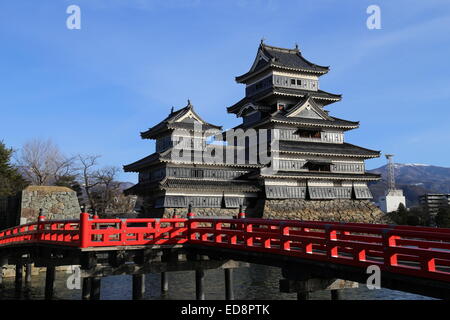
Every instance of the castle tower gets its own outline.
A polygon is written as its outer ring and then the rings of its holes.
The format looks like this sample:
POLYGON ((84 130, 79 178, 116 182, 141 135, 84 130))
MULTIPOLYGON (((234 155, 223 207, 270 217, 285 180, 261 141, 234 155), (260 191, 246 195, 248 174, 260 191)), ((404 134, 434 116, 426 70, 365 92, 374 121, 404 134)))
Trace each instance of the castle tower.
MULTIPOLYGON (((212 215, 230 215, 235 214, 240 206, 253 207, 260 190, 253 182, 245 180, 241 178, 259 165, 238 165, 221 161, 215 162, 212 155, 217 152, 225 153, 227 148, 208 144, 207 139, 215 135, 220 135, 221 127, 206 122, 196 113, 192 104, 188 100, 188 105, 176 111, 172 110, 168 116, 162 121, 141 134, 142 139, 151 139, 156 140, 156 149, 154 153, 133 163, 124 166, 124 172, 139 172, 139 183, 126 190, 124 194, 133 194, 142 197, 144 201, 144 215, 154 217, 171 217, 174 212, 185 214, 189 204, 194 208, 197 214, 212 215), (211 155, 211 159, 205 159, 206 155, 211 155)), ((218 159, 225 159, 224 155, 218 159)))
POLYGON ((254 61, 249 71, 241 76, 236 77, 236 81, 246 86, 245 97, 226 110, 243 119, 243 123, 234 129, 275 129, 275 138, 279 140, 278 150, 273 161, 278 161, 279 168, 276 173, 264 174, 262 170, 255 172, 252 177, 258 179, 264 187, 266 199, 305 199, 314 200, 337 199, 369 199, 373 198, 366 182, 379 180, 379 175, 366 173, 364 160, 379 157, 379 152, 344 142, 344 132, 359 128, 359 123, 333 117, 325 107, 341 100, 341 95, 329 93, 320 89, 319 79, 329 71, 328 67, 317 65, 305 59, 298 48, 288 49, 269 46, 261 42, 254 61))

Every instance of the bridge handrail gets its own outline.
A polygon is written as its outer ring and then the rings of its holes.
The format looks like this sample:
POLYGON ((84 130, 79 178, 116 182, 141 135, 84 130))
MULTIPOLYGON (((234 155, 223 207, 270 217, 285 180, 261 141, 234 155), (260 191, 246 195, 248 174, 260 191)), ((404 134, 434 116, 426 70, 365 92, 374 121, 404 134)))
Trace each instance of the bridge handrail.
POLYGON ((190 243, 235 249, 256 251, 294 256, 355 266, 367 266, 371 264, 377 264, 383 270, 441 280, 450 281, 450 272, 441 270, 450 266, 450 238, 448 229, 433 228, 433 233, 429 227, 424 231, 419 228, 404 228, 388 225, 382 227, 375 225, 320 222, 280 220, 248 219, 237 220, 196 218, 192 220, 193 226, 190 227, 190 243))

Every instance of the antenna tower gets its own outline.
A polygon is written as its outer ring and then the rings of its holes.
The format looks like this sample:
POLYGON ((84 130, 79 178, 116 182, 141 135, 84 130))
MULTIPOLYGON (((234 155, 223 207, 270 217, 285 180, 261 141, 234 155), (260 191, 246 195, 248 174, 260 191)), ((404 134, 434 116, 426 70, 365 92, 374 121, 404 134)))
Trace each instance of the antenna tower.
POLYGON ((393 154, 385 154, 385 156, 388 161, 388 166, 387 170, 388 176, 388 190, 395 190, 395 180, 394 169, 393 154))

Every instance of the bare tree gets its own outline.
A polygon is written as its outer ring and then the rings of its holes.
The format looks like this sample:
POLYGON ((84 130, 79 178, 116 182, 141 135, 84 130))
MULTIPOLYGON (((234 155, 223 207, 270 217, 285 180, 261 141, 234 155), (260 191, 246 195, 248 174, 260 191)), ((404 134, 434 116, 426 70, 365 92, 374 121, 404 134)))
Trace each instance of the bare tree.
POLYGON ((101 213, 105 213, 111 206, 115 194, 117 194, 120 189, 120 182, 115 181, 117 177, 117 173, 121 170, 117 167, 109 166, 103 168, 99 170, 95 173, 95 177, 97 181, 102 187, 99 193, 99 205, 97 206, 101 213))
POLYGON ((86 193, 91 209, 96 210, 96 206, 93 198, 91 190, 100 183, 96 177, 96 172, 97 160, 102 156, 98 155, 78 155, 77 158, 80 164, 80 168, 77 169, 80 171, 80 176, 82 180, 82 185, 86 193))
POLYGON ((16 157, 16 161, 25 178, 35 185, 50 185, 54 183, 62 177, 72 175, 74 171, 74 157, 67 157, 63 155, 58 146, 49 139, 45 141, 43 140, 36 139, 26 142, 16 157))

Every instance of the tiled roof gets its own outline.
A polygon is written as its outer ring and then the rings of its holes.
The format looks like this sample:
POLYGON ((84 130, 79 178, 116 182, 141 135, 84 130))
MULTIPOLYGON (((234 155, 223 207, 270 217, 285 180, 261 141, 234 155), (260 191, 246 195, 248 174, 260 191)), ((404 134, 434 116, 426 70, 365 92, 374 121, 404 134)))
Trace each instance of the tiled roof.
POLYGON ((193 189, 198 190, 209 190, 220 191, 229 190, 243 192, 257 192, 261 190, 256 181, 252 182, 251 181, 231 180, 226 181, 214 180, 194 179, 168 178, 163 179, 165 180, 148 183, 139 183, 124 191, 126 195, 144 193, 152 190, 177 189, 189 190, 193 189))
MULTIPOLYGON (((144 132, 141 132, 141 137, 145 139, 151 139, 157 137, 161 133, 171 129, 178 129, 195 130, 194 122, 177 122, 178 118, 179 119, 189 112, 192 112, 197 118, 201 119, 195 112, 193 107, 188 100, 188 105, 181 109, 176 111, 172 111, 166 118, 156 125, 144 132)), ((221 130, 222 127, 211 124, 204 121, 201 127, 201 130, 216 129, 221 130)))
POLYGON ((257 62, 255 68, 240 76, 236 77, 236 82, 243 82, 251 76, 271 67, 275 67, 292 70, 316 73, 321 74, 327 73, 329 70, 329 66, 321 66, 313 63, 305 59, 298 48, 292 49, 281 48, 267 45, 262 42, 258 49, 258 53, 260 52, 269 60, 262 59, 257 62))
POLYGON ((317 179, 338 179, 343 180, 341 179, 356 180, 379 180, 381 176, 377 174, 370 173, 358 174, 346 173, 324 172, 326 171, 321 172, 315 171, 316 172, 304 171, 305 172, 297 171, 278 171, 273 174, 267 175, 260 174, 258 175, 267 177, 290 178, 294 178, 317 179))
POLYGON ((254 182, 235 180, 222 181, 216 180, 190 179, 179 179, 170 178, 161 183, 161 188, 173 188, 194 189, 223 190, 226 188, 230 188, 237 191, 257 192, 261 190, 254 182))
POLYGON ((329 93, 325 91, 321 90, 315 91, 299 89, 295 89, 276 87, 270 87, 250 97, 245 97, 238 102, 231 106, 226 108, 228 113, 238 113, 241 107, 250 102, 257 102, 261 100, 266 98, 271 95, 285 95, 298 97, 302 98, 309 95, 314 99, 318 99, 319 100, 323 99, 331 101, 337 101, 341 100, 341 95, 329 93))
POLYGON ((156 163, 160 160, 161 154, 159 153, 153 153, 153 154, 127 165, 124 165, 123 168, 125 172, 138 172, 139 170, 144 168, 152 164, 156 163))
POLYGON ((324 143, 308 142, 286 141, 279 141, 279 148, 280 152, 287 152, 313 154, 319 154, 340 155, 345 156, 368 157, 368 158, 375 157, 379 157, 381 152, 377 151, 368 149, 351 144, 347 143, 336 144, 334 143, 324 143))

